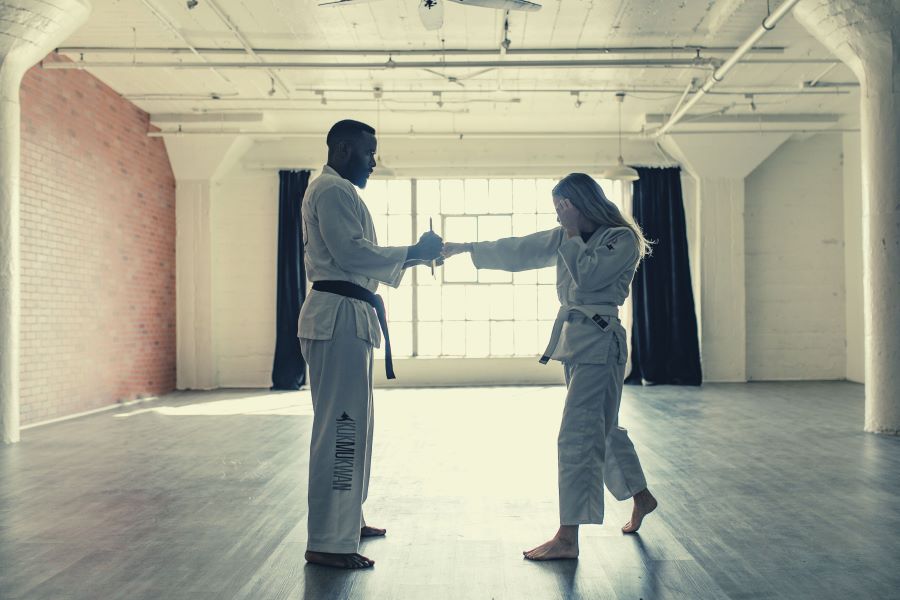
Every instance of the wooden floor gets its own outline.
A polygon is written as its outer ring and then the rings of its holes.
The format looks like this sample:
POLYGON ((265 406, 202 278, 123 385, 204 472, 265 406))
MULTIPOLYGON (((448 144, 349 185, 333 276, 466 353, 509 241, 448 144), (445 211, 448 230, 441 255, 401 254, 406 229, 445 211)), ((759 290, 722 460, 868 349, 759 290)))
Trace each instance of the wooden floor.
POLYGON ((276 394, 241 391, 175 394, 146 405, 25 431, 20 445, 0 447, 0 599, 128 599, 438 599, 679 598, 887 599, 900 596, 900 439, 862 433, 862 387, 844 383, 709 385, 696 388, 627 388, 621 420, 631 432, 660 507, 636 537, 619 534, 630 507, 608 497, 606 525, 583 527, 581 560, 540 564, 523 561, 520 551, 544 541, 556 527, 555 440, 564 388, 543 387, 376 391, 375 463, 367 514, 370 523, 390 528, 387 538, 364 543, 363 552, 378 561, 374 570, 349 574, 304 564, 307 457, 311 415, 308 392, 276 394))

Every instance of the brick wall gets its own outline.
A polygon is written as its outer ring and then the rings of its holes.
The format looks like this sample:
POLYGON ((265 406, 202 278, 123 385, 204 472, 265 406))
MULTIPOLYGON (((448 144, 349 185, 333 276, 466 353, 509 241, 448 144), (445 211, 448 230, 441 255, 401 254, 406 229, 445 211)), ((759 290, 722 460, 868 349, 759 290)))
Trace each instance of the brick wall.
POLYGON ((99 408, 123 400, 168 392, 175 387, 175 182, 162 139, 148 139, 149 116, 85 71, 45 71, 36 66, 24 78, 21 91, 22 123, 21 241, 22 267, 21 418, 23 425, 99 408))

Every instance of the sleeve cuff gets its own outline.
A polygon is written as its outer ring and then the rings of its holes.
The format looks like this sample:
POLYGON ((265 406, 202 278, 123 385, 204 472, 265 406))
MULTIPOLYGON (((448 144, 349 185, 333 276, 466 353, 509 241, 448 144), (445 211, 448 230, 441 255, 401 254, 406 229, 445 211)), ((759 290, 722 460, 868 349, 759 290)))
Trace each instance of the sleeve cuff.
POLYGON ((407 249, 403 247, 396 248, 398 261, 388 276, 384 281, 385 284, 396 289, 399 286, 406 272, 404 267, 407 257, 407 249))

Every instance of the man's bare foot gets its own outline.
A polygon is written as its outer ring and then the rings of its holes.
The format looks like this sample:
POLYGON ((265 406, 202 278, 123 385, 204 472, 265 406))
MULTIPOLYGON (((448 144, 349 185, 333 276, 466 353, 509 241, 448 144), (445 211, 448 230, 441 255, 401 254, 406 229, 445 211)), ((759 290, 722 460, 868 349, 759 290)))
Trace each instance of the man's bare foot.
POLYGON ((310 563, 325 566, 344 569, 357 569, 370 568, 374 566, 375 561, 356 553, 341 554, 306 551, 305 556, 305 560, 310 563))
POLYGON ((362 526, 360 533, 360 538, 374 537, 378 537, 385 536, 386 532, 386 529, 373 527, 369 526, 362 526))
POLYGON ((654 496, 646 488, 634 496, 634 505, 631 519, 622 529, 623 533, 629 534, 637 532, 641 525, 643 518, 652 512, 657 508, 658 503, 654 496))
POLYGON ((540 561, 564 559, 575 559, 579 556, 578 537, 578 530, 577 526, 562 526, 553 539, 529 551, 523 551, 524 557, 529 560, 540 561))

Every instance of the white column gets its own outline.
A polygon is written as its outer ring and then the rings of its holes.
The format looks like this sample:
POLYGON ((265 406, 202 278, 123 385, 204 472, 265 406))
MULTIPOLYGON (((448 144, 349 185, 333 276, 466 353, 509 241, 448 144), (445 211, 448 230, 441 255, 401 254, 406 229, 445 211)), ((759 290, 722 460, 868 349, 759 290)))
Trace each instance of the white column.
POLYGON ((900 169, 900 66, 900 8, 895 0, 801 0, 794 9, 795 18, 815 37, 853 70, 861 84, 861 130, 865 351, 865 381, 866 387, 865 430, 878 433, 900 434, 900 292, 900 169))
POLYGON ((177 389, 212 389, 216 387, 212 324, 212 271, 211 238, 211 185, 209 180, 178 180, 176 186, 176 286, 177 389))
POLYGON ((85 0, 4 0, 0 7, 0 443, 16 443, 19 439, 19 395, 20 273, 19 239, 20 201, 20 108, 19 103, 20 83, 25 73, 85 21, 90 13, 90 4, 85 0))

